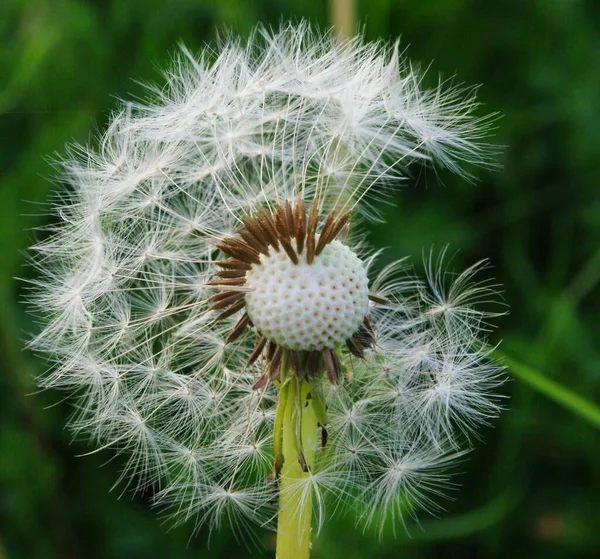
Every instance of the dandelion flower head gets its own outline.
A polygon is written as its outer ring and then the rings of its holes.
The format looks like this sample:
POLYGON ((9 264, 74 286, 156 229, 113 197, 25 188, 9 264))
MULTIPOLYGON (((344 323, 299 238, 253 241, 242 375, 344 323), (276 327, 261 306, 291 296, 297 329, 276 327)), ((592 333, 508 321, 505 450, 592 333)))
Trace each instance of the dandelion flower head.
POLYGON ((310 391, 296 393, 298 410, 310 400, 318 416, 319 438, 298 443, 298 461, 309 451, 315 458, 296 490, 311 493, 318 520, 347 506, 366 524, 383 516, 399 522, 420 508, 437 509, 430 495, 442 492, 448 463, 462 453, 478 426, 498 414, 498 402, 492 391, 500 381, 500 369, 481 348, 490 315, 479 307, 494 296, 491 286, 475 282, 478 263, 459 275, 445 272, 443 257, 429 259, 424 278, 417 278, 405 259, 377 270, 377 253, 371 252, 355 225, 379 218, 373 203, 400 186, 413 162, 444 167, 466 176, 465 165, 489 165, 490 147, 484 142, 490 119, 476 117, 473 91, 458 87, 423 88, 420 73, 404 59, 397 44, 369 43, 359 37, 338 45, 334 38, 300 23, 272 31, 259 28, 246 42, 228 36, 217 51, 206 50, 197 57, 183 49, 166 76, 166 87, 151 88, 151 103, 124 103, 95 148, 73 146, 61 164, 69 187, 55 204, 57 219, 34 249, 39 276, 30 296, 45 324, 31 344, 54 363, 41 385, 69 392, 74 409, 70 427, 100 448, 111 448, 126 456, 121 479, 139 489, 152 487, 155 501, 177 519, 217 528, 224 522, 244 531, 251 523, 267 527, 276 514, 277 476, 281 467, 277 447, 277 399, 284 382, 306 381, 310 391))

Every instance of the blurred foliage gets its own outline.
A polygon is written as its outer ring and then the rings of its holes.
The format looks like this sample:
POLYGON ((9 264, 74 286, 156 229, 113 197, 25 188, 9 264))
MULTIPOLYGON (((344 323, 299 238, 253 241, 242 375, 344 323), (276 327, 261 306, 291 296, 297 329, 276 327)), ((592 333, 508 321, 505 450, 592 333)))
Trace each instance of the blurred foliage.
MULTIPOLYGON (((315 542, 314 558, 471 557, 596 557, 600 555, 600 433, 581 405, 594 417, 600 397, 599 305, 600 255, 600 199, 597 186, 600 155, 600 4, 594 0, 485 0, 422 0, 418 2, 362 1, 358 13, 368 39, 400 36, 412 59, 421 60, 433 81, 438 74, 482 85, 480 100, 502 114, 494 141, 507 146, 499 173, 479 172, 477 185, 429 171, 417 174, 390 205, 381 206, 388 222, 372 228, 372 244, 392 247, 385 253, 389 259, 410 255, 418 262, 430 246, 452 245, 457 268, 489 256, 511 311, 501 322, 502 349, 516 378, 505 385, 508 409, 460 468, 459 487, 445 504, 447 512, 438 519, 421 516, 422 525, 385 533, 382 541, 343 518, 329 523, 315 542)), ((249 557, 272 556, 272 535, 264 535, 265 552, 245 549, 226 532, 209 536, 203 531, 191 538, 192 526, 168 531, 144 498, 112 485, 118 474, 120 461, 103 452, 77 458, 93 449, 71 441, 63 426, 70 409, 53 394, 35 394, 35 378, 47 365, 21 349, 25 337, 37 328, 20 303, 25 286, 15 277, 29 277, 25 253, 36 234, 32 229, 49 221, 46 205, 54 188, 51 159, 68 141, 93 141, 94 131, 103 128, 117 97, 145 96, 141 81, 156 81, 180 41, 196 50, 230 27, 245 35, 258 21, 276 25, 280 19, 305 17, 326 26, 327 5, 316 0, 171 0, 4 0, 0 8, 0 241, 0 559, 249 557)))

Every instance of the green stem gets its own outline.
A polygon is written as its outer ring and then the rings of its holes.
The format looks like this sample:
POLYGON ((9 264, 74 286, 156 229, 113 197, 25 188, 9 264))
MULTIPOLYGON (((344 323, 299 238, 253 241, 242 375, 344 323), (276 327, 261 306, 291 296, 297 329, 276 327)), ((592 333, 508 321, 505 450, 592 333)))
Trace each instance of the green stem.
POLYGON ((354 36, 356 29, 356 22, 357 4, 356 0, 329 0, 330 21, 332 25, 334 32, 338 34, 341 39, 348 39, 354 36))
POLYGON ((317 431, 317 419, 313 408, 310 394, 311 386, 306 380, 301 380, 293 376, 282 383, 279 396, 282 416, 282 445, 283 464, 279 481, 280 488, 276 559, 308 559, 310 552, 310 545, 312 506, 312 487, 307 479, 311 474, 303 468, 310 470, 314 465, 314 461, 317 431))

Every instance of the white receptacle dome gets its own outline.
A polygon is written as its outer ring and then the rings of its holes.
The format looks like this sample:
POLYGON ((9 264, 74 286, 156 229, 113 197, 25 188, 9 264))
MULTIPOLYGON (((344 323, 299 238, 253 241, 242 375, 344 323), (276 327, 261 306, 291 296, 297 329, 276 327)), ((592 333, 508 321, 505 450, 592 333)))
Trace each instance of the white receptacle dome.
POLYGON ((309 351, 327 348, 334 349, 353 336, 364 320, 368 309, 368 280, 365 266, 352 250, 337 240, 327 245, 311 264, 306 263, 305 254, 299 255, 299 264, 294 264, 284 251, 271 251, 269 255, 260 257, 261 264, 252 266, 246 275, 246 286, 252 290, 245 295, 247 312, 255 327, 269 340, 287 349, 309 351))

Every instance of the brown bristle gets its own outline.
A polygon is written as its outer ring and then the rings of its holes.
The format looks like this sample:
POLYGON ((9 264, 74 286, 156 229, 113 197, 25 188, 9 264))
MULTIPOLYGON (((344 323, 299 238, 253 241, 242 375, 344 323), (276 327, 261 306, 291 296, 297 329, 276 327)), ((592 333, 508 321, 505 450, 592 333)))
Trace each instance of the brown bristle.
POLYGON ((340 233, 349 220, 351 213, 349 210, 337 218, 337 219, 331 230, 331 240, 334 240, 340 233))
POLYGON ((281 246, 294 264, 300 263, 298 256, 306 248, 306 260, 309 265, 314 261, 314 257, 320 254, 328 243, 335 239, 348 220, 350 213, 346 212, 337 219, 333 211, 327 215, 318 241, 316 235, 319 219, 319 207, 316 197, 312 200, 308 217, 307 218, 304 200, 300 200, 294 208, 288 200, 283 204, 274 204, 274 215, 266 209, 253 218, 249 217, 243 220, 244 228, 239 231, 237 237, 226 237, 217 247, 232 257, 230 260, 218 262, 226 270, 220 277, 235 278, 234 272, 248 271, 252 264, 260 264, 260 255, 267 255, 271 246, 277 250, 281 246), (296 240, 296 247, 292 247, 292 239, 296 240))
POLYGON ((274 217, 276 229, 279 236, 279 240, 285 239, 286 240, 290 238, 290 232, 288 229, 288 225, 284 208, 281 205, 277 205, 274 217))
POLYGON ((210 310, 217 310, 234 304, 245 297, 245 293, 241 292, 229 292, 227 297, 223 297, 223 298, 217 301, 213 301, 213 303, 210 310))
POLYGON ((263 351, 268 340, 262 335, 258 340, 249 358, 248 359, 247 366, 254 364, 263 351))
POLYGON ((330 212, 325 221, 315 251, 315 255, 319 255, 322 251, 330 239, 329 235, 331 230, 334 223, 334 212, 330 212))
POLYGON ((257 254, 253 251, 242 250, 236 247, 229 247, 226 249, 219 247, 224 252, 229 255, 245 263, 250 264, 259 264, 260 262, 257 254))
POLYGON ((232 295, 244 295, 244 292, 228 290, 225 290, 221 292, 213 295, 207 300, 211 303, 214 303, 222 301, 232 297, 232 295))
POLYGON ((226 340, 224 344, 228 344, 236 340, 243 333, 250 322, 249 316, 246 314, 244 314, 237 323, 232 330, 226 340))
POLYGON ((301 365, 301 360, 299 352, 291 350, 289 350, 288 353, 291 371, 299 378, 302 378, 303 373, 301 365))
POLYGON ((306 234, 306 214, 305 205, 303 199, 296 205, 296 215, 295 219, 296 229, 295 238, 296 236, 297 251, 300 255, 303 251, 306 234))
POLYGON ((278 345, 268 365, 269 377, 270 380, 275 380, 280 376, 281 369, 283 349, 278 345))
POLYGON ((307 226, 307 239, 306 243, 307 255, 307 263, 312 264, 314 258, 315 248, 315 237, 319 214, 317 202, 315 197, 311 204, 310 213, 307 226))
POLYGON ((325 369, 326 374, 330 382, 335 385, 338 384, 339 380, 341 376, 341 364, 337 355, 335 352, 329 349, 323 349, 322 352, 325 369))
POLYGON ((254 236, 249 230, 245 229, 239 230, 239 234, 246 243, 253 248, 259 253, 264 255, 268 255, 268 246, 260 240, 254 237, 254 236))
POLYGON ((229 255, 232 256, 241 261, 250 264, 260 264, 260 253, 253 248, 240 238, 232 237, 227 237, 217 245, 217 248, 229 255))
POLYGON ((256 391, 262 388, 267 385, 270 379, 269 378, 269 373, 268 369, 263 372, 255 383, 252 387, 252 390, 256 391))
POLYGON ((354 334, 353 338, 357 340, 362 346, 367 347, 372 347, 375 341, 375 337, 374 332, 367 317, 366 317, 358 331, 354 334))
POLYGON ((295 237, 296 233, 296 229, 294 215, 290 202, 286 200, 285 205, 285 215, 287 224, 287 228, 291 237, 295 237))
POLYGON ((228 309, 224 311, 215 318, 215 321, 219 321, 229 317, 236 313, 244 308, 246 300, 242 299, 228 309))
POLYGON ((307 372, 309 377, 314 378, 318 373, 321 360, 321 353, 318 351, 313 351, 309 353, 306 364, 307 368, 307 372))
POLYGON ((223 279, 215 280, 205 283, 206 286, 217 287, 222 289, 226 287, 235 287, 239 286, 240 287, 244 286, 246 282, 245 278, 235 278, 231 279, 223 279))
POLYGON ((266 238, 269 240, 269 244, 273 246, 276 250, 279 247, 277 231, 274 223, 271 216, 267 210, 257 216, 257 222, 266 238))
POLYGON ((269 237, 265 233, 265 232, 256 218, 246 218, 243 222, 245 227, 257 240, 263 244, 268 248, 271 245, 269 237))
POLYGON ((354 336, 350 339, 346 340, 346 345, 351 354, 358 358, 364 358, 364 348, 360 342, 361 341, 354 336))
POLYGON ((226 270, 237 271, 247 271, 251 269, 251 265, 248 264, 235 259, 231 259, 227 260, 215 261, 216 265, 226 270))
POLYGON ((294 250, 291 244, 288 239, 280 238, 280 242, 282 247, 292 262, 297 265, 299 261, 297 254, 294 250))
POLYGON ((269 342, 269 344, 267 348, 266 357, 267 361, 271 361, 278 347, 274 342, 269 342))
POLYGON ((246 251, 242 252, 241 250, 229 250, 229 254, 240 260, 244 261, 251 264, 260 265, 260 259, 258 253, 254 252, 252 248, 252 251, 246 251))
POLYGON ((240 270, 221 270, 216 273, 217 277, 225 279, 244 278, 245 278, 246 274, 246 271, 240 270))
POLYGON ((368 316, 364 318, 363 324, 364 328, 365 328, 373 340, 373 342, 375 338, 374 331, 371 324, 369 319, 368 316))
POLYGON ((383 305, 389 305, 393 304, 386 298, 373 293, 369 293, 368 297, 370 301, 376 304, 383 305))
POLYGON ((373 344, 371 339, 367 331, 362 327, 353 335, 352 339, 355 345, 365 348, 371 347, 373 344))
POLYGON ((251 252, 256 252, 251 246, 247 244, 244 240, 234 236, 230 236, 224 238, 216 247, 224 252, 227 252, 232 249, 251 252))

